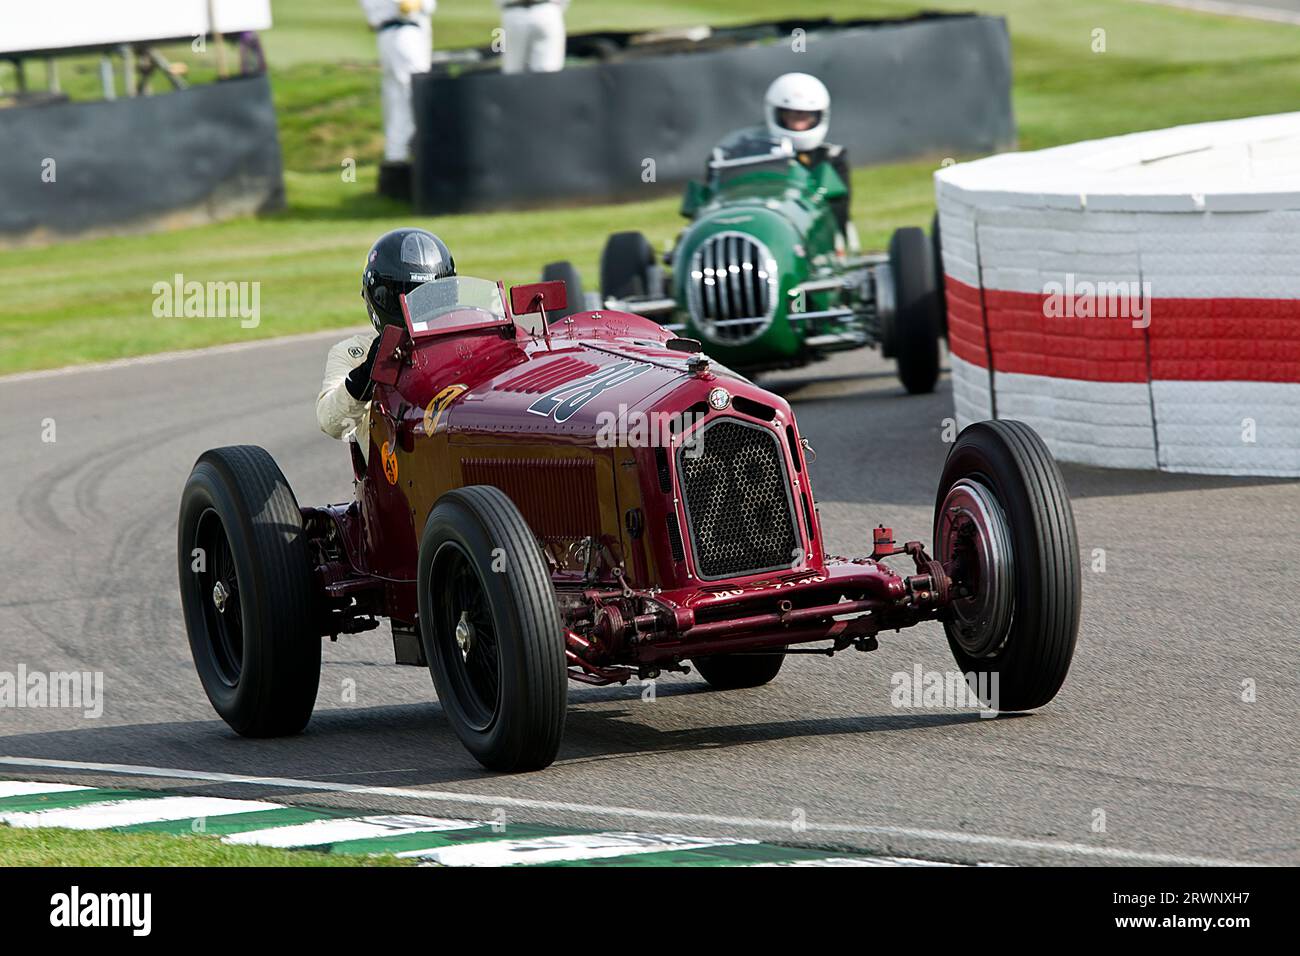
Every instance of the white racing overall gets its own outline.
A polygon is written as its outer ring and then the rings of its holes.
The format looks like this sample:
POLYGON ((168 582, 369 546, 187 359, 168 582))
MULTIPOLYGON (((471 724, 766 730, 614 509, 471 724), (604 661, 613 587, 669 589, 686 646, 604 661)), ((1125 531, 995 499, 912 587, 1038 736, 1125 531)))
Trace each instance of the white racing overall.
POLYGON ((357 401, 348 391, 345 383, 347 375, 364 362, 376 334, 372 329, 346 338, 332 347, 327 356, 322 384, 316 403, 316 413, 319 426, 324 433, 335 439, 347 440, 355 435, 364 457, 368 457, 369 443, 369 402, 357 401))
POLYGON ((382 102, 385 136, 385 160, 389 162, 406 162, 410 157, 410 144, 415 131, 415 125, 411 100, 411 78, 413 74, 430 71, 432 55, 432 31, 431 16, 436 8, 436 0, 359 0, 369 24, 377 35, 378 52, 382 75, 382 102))
POLYGON ((566 32, 564 12, 569 0, 497 0, 502 9, 502 26, 504 33, 504 47, 502 53, 502 72, 508 74, 531 72, 557 72, 563 69, 566 49, 566 32))

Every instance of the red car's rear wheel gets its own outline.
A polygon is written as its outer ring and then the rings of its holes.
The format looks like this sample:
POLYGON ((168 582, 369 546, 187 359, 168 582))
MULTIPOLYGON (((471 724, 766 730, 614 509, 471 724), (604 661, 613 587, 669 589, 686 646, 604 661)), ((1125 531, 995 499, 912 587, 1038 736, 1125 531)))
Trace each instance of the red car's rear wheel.
POLYGON ((183 491, 178 527, 178 562, 181 602, 195 666, 206 693, 219 715, 239 734, 256 738, 299 733, 310 719, 316 698, 321 666, 321 638, 314 625, 312 580, 299 507, 282 473, 268 453, 254 446, 211 449, 199 458, 183 491))
POLYGON ((699 672, 712 687, 720 690, 750 688, 766 684, 777 676, 785 659, 784 649, 780 648, 771 653, 741 653, 694 659, 693 662, 699 672))

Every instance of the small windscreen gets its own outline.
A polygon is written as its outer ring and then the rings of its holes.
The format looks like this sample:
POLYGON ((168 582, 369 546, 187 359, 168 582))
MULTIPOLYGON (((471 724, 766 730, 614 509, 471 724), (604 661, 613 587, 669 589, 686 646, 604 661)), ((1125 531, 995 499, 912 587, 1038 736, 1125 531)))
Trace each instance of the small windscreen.
POLYGON ((795 157, 788 140, 778 141, 760 137, 737 139, 719 148, 709 163, 711 173, 716 185, 724 185, 735 179, 760 173, 787 174, 795 157))
POLYGON ((791 161, 787 158, 781 157, 761 162, 737 166, 715 169, 715 178, 718 185, 725 186, 736 180, 761 174, 783 177, 790 175, 791 161))
POLYGON ((498 285, 490 280, 460 276, 432 280, 419 286, 405 296, 413 336, 469 326, 502 324, 508 321, 505 307, 498 285))

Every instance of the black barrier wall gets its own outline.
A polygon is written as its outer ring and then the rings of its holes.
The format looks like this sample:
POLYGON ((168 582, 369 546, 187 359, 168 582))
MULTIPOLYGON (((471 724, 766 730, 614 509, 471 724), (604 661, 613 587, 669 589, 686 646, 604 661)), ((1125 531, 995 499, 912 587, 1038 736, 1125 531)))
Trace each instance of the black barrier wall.
POLYGON ((195 224, 284 206, 284 191, 276 119, 267 78, 263 75, 233 79, 160 95, 104 101, 61 103, 0 109, 0 244, 52 241, 59 238, 195 224))
POLYGON ((416 211, 432 213, 573 201, 644 198, 653 187, 678 189, 687 179, 698 178, 714 145, 728 131, 763 122, 762 97, 773 78, 790 71, 812 72, 825 82, 834 98, 830 139, 847 147, 855 165, 923 156, 990 152, 1014 146, 1015 131, 1010 98, 1010 45, 1004 19, 972 15, 938 16, 808 32, 805 52, 794 52, 789 36, 782 42, 578 65, 557 74, 510 76, 487 70, 455 75, 428 74, 415 77, 413 95, 417 121, 413 189, 416 211), (645 183, 646 160, 654 160, 655 183, 645 183))

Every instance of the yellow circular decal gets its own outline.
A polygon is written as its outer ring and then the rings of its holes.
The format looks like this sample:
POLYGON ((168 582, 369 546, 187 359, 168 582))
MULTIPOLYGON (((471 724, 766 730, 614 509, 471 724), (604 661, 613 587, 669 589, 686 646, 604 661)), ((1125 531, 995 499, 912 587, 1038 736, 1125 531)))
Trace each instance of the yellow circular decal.
POLYGON ((389 442, 385 441, 382 446, 381 451, 381 459, 385 476, 390 484, 395 485, 398 479, 398 466, 397 457, 393 448, 389 442))
POLYGON ((427 436, 433 434, 444 412, 457 398, 468 389, 464 384, 456 384, 445 388, 435 395, 426 408, 423 421, 424 432, 427 436))

